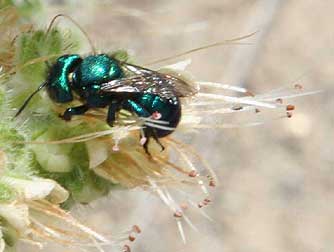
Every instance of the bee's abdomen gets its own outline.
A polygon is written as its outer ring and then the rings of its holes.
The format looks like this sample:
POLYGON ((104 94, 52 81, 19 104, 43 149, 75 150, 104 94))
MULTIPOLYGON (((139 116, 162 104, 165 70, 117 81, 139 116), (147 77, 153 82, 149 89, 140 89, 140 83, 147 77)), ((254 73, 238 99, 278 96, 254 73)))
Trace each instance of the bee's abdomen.
MULTIPOLYGON (((167 100, 163 100, 163 99, 156 95, 150 94, 144 94, 136 97, 136 103, 140 105, 146 112, 146 116, 144 114, 139 116, 145 116, 145 117, 151 116, 156 112, 160 114, 159 120, 168 122, 166 126, 172 128, 176 128, 180 120, 181 116, 181 106, 180 101, 176 96, 173 102, 167 100)), ((155 128, 156 133, 158 138, 164 137, 172 133, 173 131, 172 129, 170 130, 155 128)))

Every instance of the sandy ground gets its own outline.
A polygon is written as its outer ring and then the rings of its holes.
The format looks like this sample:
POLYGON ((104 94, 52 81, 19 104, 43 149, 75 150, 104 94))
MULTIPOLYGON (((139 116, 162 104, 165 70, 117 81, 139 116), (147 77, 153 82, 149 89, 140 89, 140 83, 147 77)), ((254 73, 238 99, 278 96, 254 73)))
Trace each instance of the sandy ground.
MULTIPOLYGON (((169 211, 154 196, 136 191, 131 193, 116 192, 109 199, 94 203, 92 207, 74 210, 77 215, 102 232, 119 230, 132 223, 141 223, 144 232, 132 249, 137 252, 198 251, 269 252, 329 252, 334 250, 333 230, 334 222, 333 122, 333 65, 334 34, 332 29, 334 2, 329 0, 316 1, 312 0, 206 0, 170 0, 166 1, 140 0, 112 1, 57 1, 67 3, 66 7, 55 4, 47 8, 49 17, 60 12, 68 14, 79 20, 101 50, 106 51, 118 48, 129 48, 138 61, 142 63, 202 45, 259 31, 251 40, 252 45, 219 47, 192 55, 192 64, 189 69, 196 79, 242 85, 257 92, 264 92, 281 87, 300 83, 308 89, 325 90, 320 94, 295 100, 297 110, 293 118, 269 122, 260 127, 227 129, 220 131, 201 131, 198 135, 180 136, 194 145, 204 158, 208 159, 221 180, 221 186, 216 190, 214 203, 206 210, 215 221, 211 222, 194 215, 199 233, 185 227, 188 243, 183 245, 169 211)), ((51 247, 48 251, 75 251, 51 247)), ((234 122, 236 118, 228 116, 226 122, 234 122)), ((28 251, 26 247, 20 251, 28 251)))

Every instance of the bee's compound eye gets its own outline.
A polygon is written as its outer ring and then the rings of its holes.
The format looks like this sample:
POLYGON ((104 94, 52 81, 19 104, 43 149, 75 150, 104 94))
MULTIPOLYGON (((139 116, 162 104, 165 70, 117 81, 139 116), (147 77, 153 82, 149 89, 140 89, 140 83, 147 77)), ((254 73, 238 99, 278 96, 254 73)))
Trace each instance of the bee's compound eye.
POLYGON ((63 103, 68 102, 73 100, 73 97, 70 83, 73 76, 71 73, 76 66, 81 62, 80 55, 65 55, 59 58, 56 62, 51 68, 49 74, 47 82, 48 82, 47 88, 50 98, 56 102, 63 103))

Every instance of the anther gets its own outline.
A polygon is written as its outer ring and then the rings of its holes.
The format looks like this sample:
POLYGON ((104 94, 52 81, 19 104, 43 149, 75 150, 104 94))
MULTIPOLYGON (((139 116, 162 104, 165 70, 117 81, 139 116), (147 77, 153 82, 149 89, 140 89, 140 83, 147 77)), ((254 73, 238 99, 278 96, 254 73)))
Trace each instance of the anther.
POLYGON ((244 94, 247 96, 255 96, 252 92, 248 91, 244 94))
POLYGON ((185 203, 181 203, 183 204, 180 204, 181 209, 183 210, 187 210, 188 209, 188 205, 185 203))
POLYGON ((131 242, 135 241, 136 237, 135 236, 130 234, 128 238, 130 242, 131 242))
POLYGON ((238 111, 238 110, 242 110, 244 108, 241 106, 236 106, 232 107, 232 109, 238 111))
POLYGON ((129 245, 124 245, 123 248, 122 252, 131 252, 131 249, 129 245))
POLYGON ((146 143, 147 139, 146 137, 142 137, 140 140, 140 145, 144 145, 146 143))
POLYGON ((181 218, 183 215, 181 211, 177 211, 174 213, 174 217, 177 218, 181 218))
POLYGON ((132 228, 133 231, 138 234, 141 233, 141 230, 139 226, 138 225, 134 225, 132 228))
POLYGON ((198 176, 198 175, 197 171, 193 170, 189 172, 188 176, 190 177, 194 177, 198 176))
POLYGON ((211 187, 215 187, 216 185, 215 181, 214 180, 210 180, 209 185, 211 187))
POLYGON ((287 105, 286 108, 287 111, 291 111, 295 109, 295 106, 293 105, 287 105))
POLYGON ((279 98, 275 100, 277 101, 276 102, 280 104, 283 104, 283 99, 279 98))
POLYGON ((152 113, 151 118, 155 120, 159 120, 162 116, 161 113, 160 113, 156 111, 152 113))
POLYGON ((300 84, 295 84, 294 87, 295 89, 302 90, 303 88, 304 87, 300 84))
POLYGON ((119 144, 115 144, 112 148, 112 149, 114 152, 118 152, 120 149, 118 145, 119 144))

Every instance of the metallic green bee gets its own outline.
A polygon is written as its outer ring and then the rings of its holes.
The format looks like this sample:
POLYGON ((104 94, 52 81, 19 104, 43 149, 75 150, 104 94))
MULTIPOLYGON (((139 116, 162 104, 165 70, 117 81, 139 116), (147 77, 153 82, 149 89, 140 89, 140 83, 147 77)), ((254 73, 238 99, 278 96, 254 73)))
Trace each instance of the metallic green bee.
MULTIPOLYGON (((74 94, 80 97, 83 105, 76 107, 69 107, 60 117, 67 121, 71 120, 72 116, 82 115, 90 109, 108 107, 107 122, 112 128, 117 112, 123 109, 127 110, 141 117, 154 119, 145 123, 141 140, 145 150, 148 154, 148 145, 150 138, 153 138, 164 148, 158 140, 172 133, 179 123, 181 116, 181 107, 180 98, 194 95, 199 91, 195 86, 175 75, 153 70, 118 60, 114 56, 106 54, 97 54, 95 53, 84 58, 76 54, 70 54, 59 57, 53 65, 49 66, 48 75, 45 82, 33 93, 29 97, 18 111, 16 115, 17 117, 27 105, 32 97, 45 86, 49 95, 52 100, 57 103, 66 103, 74 100, 74 94)), ((254 33, 249 35, 234 39, 216 43, 190 50, 186 52, 155 61, 154 63, 158 63, 196 52, 197 51, 235 42, 253 35, 254 33)), ((91 41, 83 29, 72 18, 61 14, 54 17, 49 26, 47 33, 49 32, 56 19, 60 17, 65 17, 74 23, 87 37, 92 47, 94 53, 95 49, 92 45, 91 41)))
POLYGON ((194 95, 198 90, 186 82, 174 76, 116 60, 115 58, 106 54, 91 55, 87 57, 83 58, 76 54, 60 56, 50 68, 45 82, 30 96, 16 114, 16 116, 20 114, 34 94, 38 92, 41 88, 46 87, 49 95, 52 100, 57 103, 65 103, 73 101, 74 97, 74 93, 80 97, 83 105, 68 108, 60 117, 69 122, 74 115, 82 115, 90 109, 108 107, 107 122, 112 128, 116 113, 122 109, 124 109, 134 113, 140 117, 150 118, 164 122, 163 126, 150 122, 150 126, 146 125, 143 131, 142 142, 146 152, 149 153, 147 148, 150 138, 154 138, 159 143, 159 139, 172 133, 179 123, 181 116, 181 104, 179 98, 194 95))

